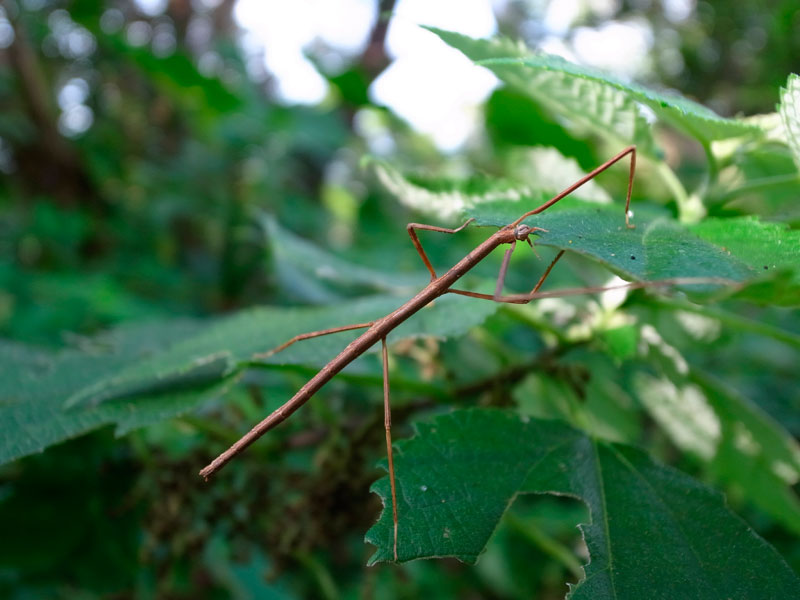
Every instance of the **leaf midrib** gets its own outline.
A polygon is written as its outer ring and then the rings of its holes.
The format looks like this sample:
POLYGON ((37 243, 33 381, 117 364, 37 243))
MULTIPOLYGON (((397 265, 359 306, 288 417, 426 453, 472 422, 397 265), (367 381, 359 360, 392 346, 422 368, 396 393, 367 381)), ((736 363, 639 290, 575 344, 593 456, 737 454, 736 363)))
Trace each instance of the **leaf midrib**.
POLYGON ((590 437, 594 454, 596 470, 602 506, 602 514, 603 524, 606 540, 606 544, 608 559, 608 563, 607 567, 611 584, 612 592, 614 598, 618 598, 615 578, 613 566, 614 559, 611 547, 610 532, 610 528, 608 518, 607 504, 602 465, 600 461, 597 438, 590 437))
MULTIPOLYGON (((643 475, 630 463, 625 456, 616 450, 613 446, 609 445, 608 448, 613 452, 615 456, 636 478, 640 480, 651 493, 652 497, 657 500, 662 507, 665 513, 669 515, 676 528, 680 533, 695 560, 698 572, 702 574, 704 572, 703 563, 694 546, 684 530, 674 512, 657 491, 643 475)), ((723 597, 716 583, 706 578, 705 580, 709 583, 718 597, 723 597)))

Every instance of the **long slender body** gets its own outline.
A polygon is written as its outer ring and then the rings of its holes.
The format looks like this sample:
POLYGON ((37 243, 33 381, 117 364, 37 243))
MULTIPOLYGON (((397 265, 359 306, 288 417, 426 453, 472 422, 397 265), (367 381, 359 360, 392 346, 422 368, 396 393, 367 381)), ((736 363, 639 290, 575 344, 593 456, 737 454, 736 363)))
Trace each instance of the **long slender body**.
POLYGON ((386 338, 389 332, 444 293, 455 293, 470 297, 504 303, 525 304, 536 298, 555 297, 625 288, 630 289, 662 285, 674 285, 703 283, 736 284, 728 280, 716 278, 679 278, 645 282, 631 282, 613 286, 576 288, 549 292, 538 291, 554 266, 564 254, 563 248, 556 256, 531 291, 526 294, 501 295, 507 269, 517 241, 524 241, 534 246, 529 237, 534 232, 547 230, 522 224, 526 218, 544 211, 627 155, 631 159, 625 208, 625 224, 628 229, 634 227, 629 221, 631 215, 629 211, 635 166, 635 146, 629 146, 543 204, 525 213, 512 223, 500 229, 472 251, 442 276, 438 277, 419 240, 416 231, 425 230, 454 234, 464 229, 474 219, 469 219, 460 227, 453 229, 415 223, 408 224, 407 229, 413 243, 431 276, 431 282, 413 298, 388 315, 375 321, 331 328, 299 335, 264 355, 269 356, 298 341, 348 330, 367 328, 365 332, 352 342, 312 378, 287 402, 272 413, 201 471, 200 475, 207 479, 261 436, 286 419, 347 365, 378 342, 382 343, 385 425, 388 466, 392 502, 394 531, 394 560, 398 561, 398 509, 392 447, 388 364, 386 338), (510 244, 503 259, 494 295, 456 289, 451 286, 501 244, 510 244))
POLYGON ((546 229, 524 225, 524 220, 549 208, 624 157, 630 156, 630 167, 624 216, 626 228, 635 228, 629 221, 632 214, 629 209, 636 161, 636 147, 629 146, 543 204, 522 214, 518 219, 493 234, 439 278, 436 273, 417 236, 417 229, 454 234, 464 229, 473 219, 454 229, 409 222, 407 230, 415 247, 431 276, 431 282, 410 300, 388 315, 374 321, 337 327, 300 334, 262 356, 269 356, 300 340, 356 329, 367 329, 315 375, 288 401, 259 423, 201 471, 200 475, 207 479, 265 433, 285 420, 346 366, 380 340, 382 349, 384 420, 393 523, 393 554, 395 562, 416 556, 398 552, 399 527, 398 488, 395 478, 391 432, 391 421, 388 355, 386 337, 391 331, 437 298, 448 292, 501 303, 526 304, 535 299, 605 291, 615 289, 634 289, 655 286, 710 283, 737 286, 736 282, 719 278, 680 278, 632 282, 609 286, 563 289, 553 292, 540 292, 541 286, 565 251, 559 251, 531 291, 526 294, 502 295, 506 272, 517 241, 524 241, 534 247, 529 235, 546 229), (502 261, 494 295, 456 289, 451 286, 495 249, 504 244, 510 244, 502 261))
MULTIPOLYGON (((538 290, 554 265, 563 256, 563 251, 559 253, 530 293, 523 296, 500 296, 510 256, 518 240, 530 243, 529 234, 542 229, 521 225, 526 217, 542 212, 627 155, 631 160, 625 209, 625 222, 627 227, 633 227, 629 222, 629 210, 635 166, 635 146, 629 146, 545 203, 525 213, 514 222, 500 229, 468 254, 441 277, 437 277, 433 268, 417 237, 415 229, 424 229, 453 234, 463 229, 472 219, 457 229, 450 229, 413 223, 408 225, 408 231, 415 246, 432 277, 431 282, 413 298, 390 314, 373 322, 331 329, 298 336, 273 351, 279 351, 295 341, 336 332, 368 327, 366 331, 352 342, 303 386, 292 398, 259 423, 229 448, 199 472, 206 480, 265 433, 286 419, 347 365, 379 341, 383 341, 385 354, 385 339, 389 332, 441 295, 450 292, 499 302, 526 303, 535 297, 544 297, 538 290), (511 244, 504 258, 494 296, 450 288, 453 284, 501 244, 511 244)), ((392 458, 388 390, 385 390, 387 445, 394 504, 394 476, 391 465, 392 458)), ((566 294, 592 291, 591 287, 578 290, 567 290, 566 294)), ((384 360, 384 382, 387 378, 386 360, 384 360)), ((395 556, 397 538, 395 517, 395 556)))
POLYGON ((303 386, 299 389, 293 398, 269 415, 201 471, 200 475, 207 478, 241 452, 265 433, 286 419, 296 410, 306 402, 333 377, 354 360, 388 335, 388 333, 438 297, 448 292, 452 285, 500 245, 515 242, 517 238, 513 228, 504 228, 499 230, 469 253, 460 261, 443 275, 433 280, 415 296, 390 314, 377 320, 361 335, 353 341, 303 386))

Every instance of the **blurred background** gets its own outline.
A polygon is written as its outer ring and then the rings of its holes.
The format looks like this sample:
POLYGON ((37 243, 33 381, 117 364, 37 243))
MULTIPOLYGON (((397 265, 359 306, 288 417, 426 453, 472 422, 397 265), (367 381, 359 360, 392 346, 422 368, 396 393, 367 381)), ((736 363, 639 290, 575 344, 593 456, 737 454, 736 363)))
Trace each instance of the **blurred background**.
MULTIPOLYGON (((431 25, 477 37, 498 35, 659 88, 675 89, 727 116, 773 112, 778 92, 800 57, 800 11, 795 0, 729 2, 682 0, 460 0, 429 2, 422 0, 114 0, 4 0, 0 13, 0 336, 51 350, 121 323, 175 317, 203 318, 254 305, 322 304, 361 295, 365 282, 317 282, 313 269, 303 270, 277 254, 272 237, 296 235, 355 265, 419 274, 421 267, 402 225, 419 217, 381 190, 359 163, 367 153, 400 167, 453 175, 500 172, 509 148, 552 145, 588 171, 608 156, 571 137, 559 120, 510 90, 418 25, 431 25)), ((289 455, 279 464, 243 458, 236 478, 198 489, 195 472, 210 454, 208 439, 226 440, 243 426, 242 405, 261 394, 259 386, 245 386, 225 400, 234 407, 220 421, 191 416, 116 439, 108 428, 4 467, 0 487, 0 595, 12 598, 249 598, 518 597, 561 598, 578 567, 535 537, 540 534, 562 546, 580 546, 576 523, 587 518, 582 504, 553 499, 518 508, 538 529, 523 527, 519 516, 507 519, 475 569, 450 560, 364 568, 369 553, 361 538, 381 509, 368 484, 380 475, 381 434, 373 387, 339 385, 329 393, 346 399, 337 415, 320 409, 282 434, 278 446, 289 455)), ((691 178, 703 163, 703 150, 666 132, 661 140, 674 170, 691 178)), ((480 235, 445 244, 432 241, 430 254, 437 265, 457 258, 480 235)), ((275 393, 287 395, 303 381, 297 377, 268 382, 275 393)), ((408 350, 412 359, 425 364, 432 342, 408 350)))

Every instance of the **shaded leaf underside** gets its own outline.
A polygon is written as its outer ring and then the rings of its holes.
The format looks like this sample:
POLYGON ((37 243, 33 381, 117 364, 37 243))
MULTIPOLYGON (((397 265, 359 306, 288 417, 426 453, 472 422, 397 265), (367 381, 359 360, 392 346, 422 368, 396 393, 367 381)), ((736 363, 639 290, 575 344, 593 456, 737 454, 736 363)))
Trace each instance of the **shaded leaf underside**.
MULTIPOLYGON (((378 296, 325 307, 299 308, 264 307, 251 309, 209 322, 177 320, 120 328, 83 341, 82 350, 66 350, 56 354, 38 352, 17 344, 0 344, 0 359, 9 373, 0 380, 0 423, 5 424, 0 436, 0 464, 43 449, 51 445, 107 424, 116 424, 118 434, 190 411, 223 394, 238 375, 254 363, 276 365, 302 365, 319 367, 339 353, 359 332, 345 332, 303 341, 278 354, 264 358, 258 356, 301 333, 376 319, 396 309, 405 299, 392 296, 378 296)), ((497 310, 497 305, 449 295, 422 310, 392 333, 391 340, 420 335, 450 336, 464 334, 497 310)))
POLYGON ((542 104, 606 137, 610 135, 623 142, 638 145, 641 151, 652 155, 654 144, 649 126, 634 103, 639 102, 647 106, 664 121, 705 143, 715 140, 746 135, 762 135, 759 128, 742 120, 723 118, 704 106, 676 94, 665 93, 639 84, 623 81, 610 74, 591 67, 571 63, 560 57, 542 53, 532 54, 525 48, 515 47, 497 40, 480 40, 434 28, 428 28, 448 44, 464 53, 468 58, 489 69, 499 78, 542 104))

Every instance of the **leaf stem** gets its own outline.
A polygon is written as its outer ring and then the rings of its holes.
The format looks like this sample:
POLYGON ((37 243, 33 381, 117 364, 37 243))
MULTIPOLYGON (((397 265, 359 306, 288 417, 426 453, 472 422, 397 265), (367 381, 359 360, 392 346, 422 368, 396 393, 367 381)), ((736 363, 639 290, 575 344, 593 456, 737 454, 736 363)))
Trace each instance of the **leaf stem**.
POLYGON ((520 322, 530 326, 539 331, 544 331, 554 336, 561 345, 572 343, 559 327, 555 326, 549 321, 545 319, 537 318, 529 306, 509 304, 501 307, 502 311, 520 322))
POLYGON ((663 161, 655 161, 656 171, 673 196, 678 207, 679 217, 682 222, 695 222, 704 214, 705 210, 698 196, 694 194, 690 196, 672 169, 663 161))
POLYGON ((699 196, 705 196, 705 192, 713 187, 717 182, 720 170, 718 161, 714 155, 709 142, 702 140, 701 144, 705 154, 708 168, 704 184, 701 190, 697 191, 699 196))
POLYGON ((509 510, 506 514, 506 521, 510 527, 570 571, 576 577, 583 578, 583 571, 581 563, 567 547, 543 531, 534 520, 524 520, 509 510))
POLYGON ((702 145, 706 155, 708 163, 708 180, 711 185, 715 184, 718 178, 719 172, 719 164, 712 150, 710 143, 704 142, 702 145))
POLYGON ((715 203, 721 205, 738 196, 743 194, 768 190, 772 187, 776 187, 788 184, 795 183, 800 184, 800 175, 796 173, 787 174, 755 179, 748 182, 719 196, 715 199, 715 203))
POLYGON ((670 309, 684 311, 715 319, 728 326, 778 340, 800 349, 800 335, 766 324, 724 311, 701 306, 671 298, 652 298, 651 301, 670 309))
POLYGON ((187 414, 180 417, 178 421, 206 434, 215 439, 224 443, 231 443, 240 437, 240 433, 210 418, 199 417, 194 415, 187 414))
POLYGON ((338 600, 340 595, 335 582, 331 574, 325 565, 308 552, 302 551, 298 551, 293 554, 293 558, 306 568, 318 585, 318 590, 322 598, 326 600, 338 600))

